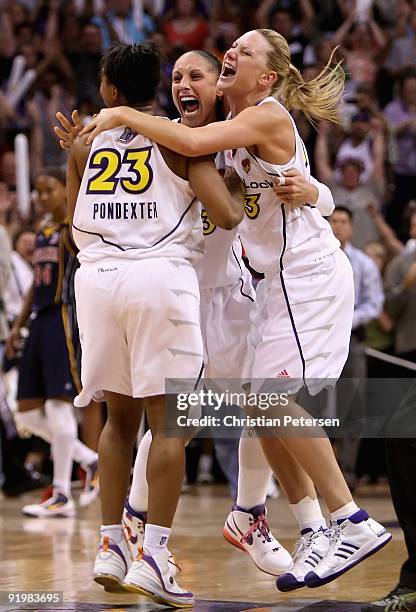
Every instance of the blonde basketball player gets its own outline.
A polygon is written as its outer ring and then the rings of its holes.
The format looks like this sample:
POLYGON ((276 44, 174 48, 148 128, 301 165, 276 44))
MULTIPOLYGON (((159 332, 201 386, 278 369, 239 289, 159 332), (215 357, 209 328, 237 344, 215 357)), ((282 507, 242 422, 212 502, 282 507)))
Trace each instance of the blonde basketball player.
MULTIPOLYGON (((225 56, 218 86, 227 96, 233 119, 194 129, 175 124, 160 126, 155 119, 123 108, 102 112, 87 129, 91 139, 102 130, 126 122, 161 144, 191 156, 211 153, 216 150, 228 150, 226 161, 245 180, 250 209, 239 230, 251 264, 266 275, 260 307, 264 322, 256 346, 251 374, 253 379, 288 377, 299 382, 322 379, 322 384, 339 376, 347 356, 353 309, 352 271, 329 227, 315 209, 308 207, 292 210, 276 197, 272 188, 274 178, 284 182, 282 175, 288 168, 296 167, 305 177, 309 176, 309 165, 304 147, 287 109, 298 108, 313 120, 336 120, 338 103, 342 95, 344 76, 339 66, 326 68, 313 81, 305 83, 300 73, 291 63, 287 41, 273 30, 259 30, 246 33, 235 42, 225 56), (285 106, 275 99, 276 94, 285 106)), ((337 463, 328 439, 291 437, 283 442, 298 467, 298 479, 293 484, 292 499, 297 503, 315 498, 314 485, 321 492, 331 513, 331 528, 327 531, 308 529, 303 535, 294 569, 278 579, 278 587, 285 591, 304 586, 316 587, 333 580, 380 549, 391 539, 391 535, 355 504, 337 463)), ((274 448, 267 439, 262 439, 263 448, 273 468, 276 460, 274 448)), ((295 384, 290 408, 302 415, 302 410, 295 402, 295 384)))
MULTIPOLYGON (((165 378, 191 379, 193 388, 203 372, 203 352, 199 321, 199 291, 192 262, 199 253, 202 234, 200 214, 195 198, 201 200, 215 223, 224 228, 235 226, 242 218, 242 203, 233 200, 210 159, 189 160, 159 147, 127 126, 103 132, 88 152, 82 142, 75 142, 68 164, 70 210, 73 214, 73 235, 79 250, 80 269, 76 273, 75 286, 82 351, 81 370, 83 389, 75 401, 78 406, 87 405, 93 396, 104 395, 108 409, 108 419, 100 439, 99 451, 102 515, 101 541, 94 568, 94 579, 108 589, 125 588, 172 606, 181 607, 193 605, 193 595, 176 583, 169 559, 168 542, 184 472, 184 446, 182 440, 165 437, 165 378), (121 520, 129 479, 133 446, 141 419, 143 403, 153 437, 148 459, 149 507, 142 555, 129 567, 129 549, 123 537, 121 520)), ((150 112, 160 75, 159 55, 150 44, 116 46, 107 51, 102 62, 101 93, 106 105, 125 103, 150 112)))

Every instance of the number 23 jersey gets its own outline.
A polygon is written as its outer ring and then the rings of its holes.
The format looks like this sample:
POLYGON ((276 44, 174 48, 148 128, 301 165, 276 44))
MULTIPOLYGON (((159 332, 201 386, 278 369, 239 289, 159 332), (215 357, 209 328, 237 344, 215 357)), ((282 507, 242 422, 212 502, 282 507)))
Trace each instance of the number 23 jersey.
POLYGON ((202 224, 195 196, 188 182, 174 174, 167 165, 156 143, 126 127, 101 132, 93 142, 79 191, 73 221, 73 237, 80 251, 78 257, 81 264, 107 258, 121 258, 134 259, 160 257, 178 257, 193 260, 202 253, 202 224))

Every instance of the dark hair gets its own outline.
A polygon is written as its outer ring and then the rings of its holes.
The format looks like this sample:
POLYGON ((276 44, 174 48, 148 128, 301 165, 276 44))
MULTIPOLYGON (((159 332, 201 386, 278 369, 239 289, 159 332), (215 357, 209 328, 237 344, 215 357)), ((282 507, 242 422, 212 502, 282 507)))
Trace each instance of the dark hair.
MULTIPOLYGON (((220 60, 213 54, 209 52, 202 50, 194 50, 191 52, 195 53, 206 60, 210 65, 213 71, 219 76, 222 70, 222 64, 220 60)), ((215 115, 216 121, 222 121, 226 119, 226 114, 224 108, 224 102, 222 97, 218 96, 215 105, 215 115)))
POLYGON ((36 230, 32 227, 29 226, 21 228, 13 235, 12 242, 12 247, 14 251, 18 242, 21 236, 27 233, 29 233, 36 234, 36 230))
POLYGON ((58 181, 63 185, 66 186, 66 171, 64 167, 58 166, 48 166, 41 169, 37 174, 36 179, 40 176, 49 176, 54 178, 58 181))
POLYGON ((213 54, 209 52, 202 50, 193 50, 192 53, 195 53, 203 58, 207 60, 211 67, 218 75, 219 76, 221 72, 222 68, 222 64, 220 60, 213 54))
POLYGON ((353 212, 349 209, 347 207, 340 205, 336 205, 332 214, 333 214, 337 212, 346 213, 348 216, 350 221, 352 222, 353 220, 353 212))
POLYGON ((160 81, 160 56, 155 46, 148 42, 130 45, 122 44, 116 44, 106 51, 101 60, 100 67, 110 83, 116 87, 124 97, 129 105, 141 105, 153 101, 160 81))

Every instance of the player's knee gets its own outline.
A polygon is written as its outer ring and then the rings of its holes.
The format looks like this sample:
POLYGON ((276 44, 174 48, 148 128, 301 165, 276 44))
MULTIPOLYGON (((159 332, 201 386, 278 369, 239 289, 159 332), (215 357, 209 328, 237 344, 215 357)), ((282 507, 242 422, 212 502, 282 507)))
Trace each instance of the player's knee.
POLYGON ((45 403, 45 410, 49 426, 54 435, 77 437, 77 423, 74 412, 73 405, 70 403, 65 401, 54 399, 48 399, 45 403))

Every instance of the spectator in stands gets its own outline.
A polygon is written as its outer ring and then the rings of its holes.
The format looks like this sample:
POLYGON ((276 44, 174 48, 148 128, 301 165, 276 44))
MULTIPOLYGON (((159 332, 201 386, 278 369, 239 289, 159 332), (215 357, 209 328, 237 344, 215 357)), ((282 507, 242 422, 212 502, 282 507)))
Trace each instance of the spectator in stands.
POLYGON ((385 279, 386 303, 386 310, 395 321, 395 351, 397 355, 405 359, 416 362, 416 251, 414 250, 409 253, 405 252, 394 258, 387 267, 385 279))
POLYGON ((346 60, 346 68, 352 82, 350 89, 355 90, 357 86, 363 83, 373 83, 376 81, 377 73, 387 43, 385 35, 371 15, 357 15, 356 9, 352 9, 343 23, 333 36, 332 40, 333 46, 340 45, 346 60))
POLYGON ((378 211, 381 207, 384 189, 384 135, 381 127, 377 123, 374 130, 374 137, 371 145, 369 134, 371 126, 370 121, 361 121, 361 116, 356 116, 352 123, 350 138, 346 139, 338 151, 337 160, 338 166, 336 171, 331 166, 328 138, 329 126, 322 122, 319 128, 315 151, 315 164, 318 178, 332 189, 335 204, 341 204, 347 208, 354 214, 355 224, 355 229, 351 239, 353 245, 358 248, 362 248, 368 242, 380 239, 379 231, 368 210, 369 203, 378 211))
POLYGON ((169 44, 173 47, 181 47, 185 49, 203 49, 209 32, 208 23, 204 16, 197 9, 196 0, 176 0, 174 9, 171 17, 165 20, 163 30, 169 44))
MULTIPOLYGON (((367 366, 364 343, 365 333, 364 326, 380 315, 384 301, 383 287, 380 271, 372 260, 362 251, 352 246, 351 241, 354 229, 352 212, 346 207, 336 206, 330 220, 334 234, 338 239, 351 264, 353 272, 355 295, 351 338, 348 358, 342 373, 342 378, 359 379, 363 381, 367 376, 367 366)), ((347 482, 353 490, 356 479, 356 463, 358 455, 360 440, 355 437, 339 440, 339 459, 347 482)), ((353 387, 345 387, 342 398, 342 407, 339 403, 339 417, 348 414, 354 393, 353 387), (350 389, 352 393, 351 397, 347 396, 350 389)))
POLYGON ((23 305, 23 300, 33 282, 33 273, 32 258, 35 246, 36 235, 35 231, 30 228, 23 228, 16 233, 13 239, 13 250, 11 254, 11 272, 5 299, 6 303, 6 309, 10 328, 20 313, 23 305))
POLYGON ((390 47, 384 65, 390 76, 394 78, 401 75, 407 68, 414 67, 416 63, 416 8, 407 0, 400 0, 397 4, 397 11, 395 27, 390 47))
POLYGON ((74 73, 76 86, 76 96, 77 100, 76 105, 78 109, 82 110, 84 104, 92 114, 100 109, 102 105, 102 101, 98 89, 99 67, 103 49, 103 40, 102 31, 99 26, 93 23, 86 23, 81 30, 81 34, 77 51, 70 54, 69 59, 74 73))
POLYGON ((291 55, 291 61, 297 68, 302 69, 304 60, 304 51, 309 42, 309 34, 312 30, 315 18, 315 12, 310 0, 304 0, 300 2, 276 2, 276 0, 262 0, 256 12, 256 19, 259 28, 270 28, 276 31, 286 38, 289 44, 291 55))
POLYGON ((409 200, 415 197, 416 193, 416 75, 416 69, 412 69, 403 74, 399 82, 399 97, 387 105, 384 111, 385 116, 396 139, 397 145, 397 160, 394 166, 394 174, 395 192, 393 200, 389 205, 387 211, 387 219, 401 238, 403 234, 403 212, 409 200))

